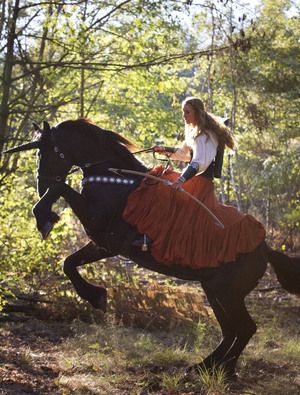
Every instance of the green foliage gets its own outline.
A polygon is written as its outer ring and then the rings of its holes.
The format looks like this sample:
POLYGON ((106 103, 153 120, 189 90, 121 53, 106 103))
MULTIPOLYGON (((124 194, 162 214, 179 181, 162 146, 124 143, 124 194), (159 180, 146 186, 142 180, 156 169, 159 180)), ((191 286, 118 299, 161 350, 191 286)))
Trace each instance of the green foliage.
MULTIPOLYGON (((289 0, 262 0, 259 11, 252 16, 237 2, 187 2, 135 0, 121 3, 115 0, 99 2, 90 0, 86 2, 76 1, 71 4, 24 4, 16 19, 17 33, 13 44, 14 55, 8 104, 7 136, 0 135, 0 143, 16 144, 32 138, 31 122, 47 120, 54 123, 67 119, 84 116, 92 118, 99 125, 124 134, 142 148, 156 144, 179 145, 183 137, 183 124, 180 105, 183 98, 189 95, 199 95, 216 115, 231 117, 233 132, 238 143, 237 153, 231 157, 225 154, 224 177, 217 187, 233 204, 238 203, 242 210, 258 217, 272 233, 278 235, 279 242, 290 248, 296 248, 300 230, 300 175, 299 81, 299 21, 290 11, 293 3, 289 0), (206 56, 194 55, 206 50, 206 56)), ((63 218, 46 242, 40 242, 31 211, 36 199, 34 174, 35 164, 27 154, 10 158, 1 157, 0 286, 7 292, 18 283, 20 287, 36 287, 51 273, 60 274, 57 264, 64 252, 77 244, 80 238, 74 230, 74 216, 61 200, 55 209, 63 210, 63 218), (18 172, 8 177, 9 172, 17 166, 18 172)), ((6 54, 13 9, 12 5, 0 16, 0 58, 1 88, 4 87, 4 74, 10 64, 6 54)), ((150 165, 155 163, 148 154, 140 157, 150 165)), ((123 278, 120 270, 116 281, 123 278)), ((3 113, 0 107, 0 121, 3 113)))
POLYGON ((222 98, 226 92, 233 97, 234 109, 233 118, 234 126, 233 130, 238 141, 238 153, 234 158, 235 179, 242 209, 259 217, 270 231, 282 233, 281 241, 291 234, 294 241, 290 244, 290 249, 297 245, 296 240, 299 235, 299 191, 300 187, 299 168, 299 141, 300 131, 298 122, 299 92, 299 56, 299 48, 297 44, 300 32, 296 17, 292 17, 287 12, 292 3, 288 1, 263 1, 260 14, 250 21, 245 20, 242 30, 233 29, 230 38, 233 45, 230 55, 220 56, 215 63, 218 79, 214 82, 217 98, 222 98))
MULTIPOLYGON (((12 176, 6 179, 6 183, 0 187, 0 204, 1 208, 0 221, 1 236, 0 245, 0 302, 0 307, 4 303, 3 296, 12 293, 28 292, 33 293, 46 293, 48 296, 57 289, 48 289, 49 285, 52 283, 51 278, 61 276, 62 272, 59 264, 65 249, 72 245, 72 235, 74 244, 76 238, 75 234, 72 230, 72 222, 69 211, 63 213, 61 222, 57 224, 46 242, 42 241, 38 233, 33 215, 31 210, 33 205, 37 200, 37 194, 34 186, 35 182, 34 177, 34 173, 29 173, 23 169, 12 176), (68 239, 65 238, 68 233, 68 239)), ((29 155, 23 156, 27 164, 31 161, 29 155)))

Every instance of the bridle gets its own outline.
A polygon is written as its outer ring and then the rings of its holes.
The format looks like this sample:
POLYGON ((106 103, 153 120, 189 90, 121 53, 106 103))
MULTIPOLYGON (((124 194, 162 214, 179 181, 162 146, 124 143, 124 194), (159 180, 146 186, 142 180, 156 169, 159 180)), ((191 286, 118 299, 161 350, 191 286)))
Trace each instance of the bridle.
POLYGON ((50 130, 50 141, 43 142, 43 139, 40 140, 40 148, 44 146, 50 146, 50 149, 53 149, 59 160, 65 162, 66 167, 70 166, 70 170, 66 173, 65 177, 57 175, 53 176, 44 175, 39 173, 36 178, 42 180, 52 181, 56 183, 65 182, 67 176, 76 172, 82 169, 86 169, 106 162, 108 160, 102 160, 94 162, 86 162, 82 164, 78 164, 74 169, 73 166, 75 165, 73 160, 70 159, 70 156, 63 152, 59 147, 55 139, 54 133, 56 129, 54 126, 50 130))
MULTIPOLYGON (((71 157, 60 149, 55 138, 55 133, 56 127, 51 127, 50 131, 50 141, 43 141, 43 138, 41 138, 40 143, 40 149, 43 145, 47 146, 51 145, 59 160, 64 161, 67 167, 69 164, 70 169, 64 177, 58 175, 52 176, 44 175, 39 173, 37 176, 37 179, 42 180, 52 181, 56 183, 65 182, 67 176, 76 172, 80 170, 86 169, 102 164, 108 161, 107 159, 93 162, 86 162, 79 164, 73 169, 74 161, 69 158, 71 157)), ((143 149, 132 153, 132 155, 135 155, 143 153, 147 153, 152 152, 155 159, 159 159, 155 157, 155 153, 153 150, 153 146, 149 148, 143 149)), ((160 159, 158 160, 167 162, 166 167, 170 164, 170 159, 160 159)), ((124 177, 124 175, 118 174, 119 176, 124 177)))
MULTIPOLYGON (((41 134, 39 139, 9 149, 3 152, 7 154, 16 152, 25 151, 33 149, 39 149, 41 152, 44 149, 53 149, 59 160, 64 162, 65 166, 64 167, 70 169, 63 175, 48 175, 44 174, 39 170, 37 176, 37 180, 45 180, 50 181, 54 183, 58 183, 65 182, 67 176, 79 170, 83 170, 95 166, 102 164, 108 161, 107 159, 93 162, 87 162, 76 164, 74 162, 66 153, 61 150, 55 138, 55 131, 58 129, 55 127, 51 127, 45 120, 43 130, 38 125, 34 123, 33 125, 36 131, 37 131, 41 134), (73 168, 74 164, 76 167, 73 168)), ((166 159, 156 158, 155 153, 152 146, 149 148, 143 149, 132 153, 132 155, 136 155, 142 153, 152 152, 155 159, 168 162, 165 167, 166 169, 170 163, 170 158, 166 159)), ((119 174, 119 176, 123 176, 119 174)))
MULTIPOLYGON (((4 153, 10 153, 23 151, 31 149, 41 149, 50 145, 60 160, 65 162, 66 167, 70 167, 64 176, 57 175, 53 176, 44 175, 39 173, 36 177, 40 180, 50 180, 56 183, 65 182, 66 177, 70 174, 73 173, 79 169, 86 169, 106 162, 109 160, 104 160, 93 162, 86 162, 82 164, 78 164, 76 169, 72 169, 74 163, 59 147, 55 140, 54 131, 57 130, 54 126, 52 129, 48 123, 44 122, 44 130, 38 129, 41 133, 41 136, 39 140, 30 142, 14 148, 4 151, 4 153)), ((117 176, 124 176, 119 173, 129 173, 133 175, 138 176, 155 179, 158 182, 167 182, 165 180, 143 172, 123 169, 108 168, 108 170, 119 174, 117 176)), ((208 212, 220 226, 225 227, 219 220, 203 203, 187 192, 182 189, 182 192, 188 195, 208 212)), ((145 152, 151 152, 155 153, 152 147, 151 147, 133 153, 133 155, 145 152)), ((91 180, 87 180, 87 182, 93 182, 98 181, 97 176, 91 180)), ((107 182, 101 175, 98 182, 107 182)), ((119 179, 115 179, 113 183, 122 184, 119 179)), ((166 159, 167 164, 164 170, 166 170, 170 160, 170 158, 166 159)), ((132 180, 128 180, 128 182, 123 184, 131 184, 132 180)))
MULTIPOLYGON (((50 140, 49 142, 49 138, 43 138, 43 133, 39 142, 39 147, 40 151, 44 149, 53 149, 59 160, 65 162, 66 167, 70 166, 70 169, 73 167, 73 164, 67 157, 59 148, 56 142, 55 141, 54 133, 53 132, 56 128, 52 127, 49 132, 50 132, 50 140)), ((64 177, 59 175, 55 175, 53 176, 41 174, 40 170, 39 170, 37 175, 37 179, 40 180, 51 181, 56 183, 65 182, 66 178, 69 174, 73 173, 73 170, 70 170, 67 173, 64 177)))

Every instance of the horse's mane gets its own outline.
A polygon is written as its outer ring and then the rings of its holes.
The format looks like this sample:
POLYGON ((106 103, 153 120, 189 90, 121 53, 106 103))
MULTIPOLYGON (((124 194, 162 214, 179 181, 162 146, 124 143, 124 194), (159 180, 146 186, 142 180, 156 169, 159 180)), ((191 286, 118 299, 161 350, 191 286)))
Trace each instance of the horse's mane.
POLYGON ((127 148, 131 152, 137 148, 135 144, 120 134, 113 131, 101 128, 95 124, 92 120, 85 118, 81 118, 76 120, 69 120, 61 122, 57 127, 62 128, 65 130, 69 130, 73 129, 80 130, 84 133, 89 135, 91 138, 93 134, 98 140, 100 138, 107 141, 111 141, 113 143, 117 143, 121 144, 127 148))
POLYGON ((132 142, 120 134, 113 131, 101 128, 95 124, 89 119, 83 118, 75 120, 69 120, 61 122, 57 127, 57 129, 66 131, 66 132, 71 134, 72 130, 87 137, 92 142, 95 147, 101 147, 109 145, 115 152, 119 157, 124 159, 127 163, 132 165, 136 168, 143 166, 131 153, 136 150, 137 146, 132 142))

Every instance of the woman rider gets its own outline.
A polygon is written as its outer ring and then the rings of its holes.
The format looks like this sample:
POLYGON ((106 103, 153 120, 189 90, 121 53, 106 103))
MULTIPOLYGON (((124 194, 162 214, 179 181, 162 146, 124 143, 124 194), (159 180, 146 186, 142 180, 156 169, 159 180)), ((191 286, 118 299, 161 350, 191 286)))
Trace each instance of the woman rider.
POLYGON ((147 234, 152 241, 151 252, 157 261, 167 264, 172 264, 176 263, 194 268, 205 267, 215 267, 222 263, 233 262, 238 254, 252 251, 265 239, 265 229, 253 216, 240 213, 235 207, 220 204, 216 198, 213 179, 216 172, 220 172, 220 162, 225 145, 232 149, 234 148, 234 141, 227 127, 214 116, 206 111, 203 103, 199 98, 189 97, 182 102, 183 117, 185 122, 185 140, 182 146, 178 148, 155 146, 154 151, 167 155, 173 159, 190 163, 182 172, 168 171, 161 176, 162 166, 155 167, 149 174, 160 176, 169 181, 172 187, 160 182, 153 184, 146 180, 133 192, 129 196, 127 205, 123 214, 123 218, 132 225, 136 226, 138 231, 143 234, 147 234), (222 222, 224 228, 220 227, 208 213, 188 196, 181 192, 182 188, 194 196, 209 208, 212 213, 222 222))
POLYGON ((183 117, 185 122, 185 140, 181 148, 177 148, 158 146, 153 147, 154 151, 164 154, 175 160, 189 162, 189 164, 173 184, 174 188, 181 188, 184 182, 196 175, 201 175, 212 180, 215 175, 215 171, 217 154, 219 150, 221 160, 225 144, 232 149, 234 148, 234 141, 227 127, 211 114, 205 111, 204 104, 199 98, 193 97, 189 97, 183 101, 182 106, 183 117))

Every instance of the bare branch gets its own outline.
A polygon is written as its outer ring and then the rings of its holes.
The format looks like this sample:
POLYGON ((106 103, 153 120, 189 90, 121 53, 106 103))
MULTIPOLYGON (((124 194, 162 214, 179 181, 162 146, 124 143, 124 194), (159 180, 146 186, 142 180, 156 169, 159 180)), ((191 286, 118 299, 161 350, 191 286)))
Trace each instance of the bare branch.
MULTIPOLYGON (((162 56, 148 60, 148 61, 133 64, 129 64, 102 62, 85 62, 85 68, 88 70, 97 71, 119 71, 127 69, 145 68, 153 66, 171 63, 180 60, 211 55, 213 53, 225 51, 229 49, 229 46, 223 46, 218 48, 193 52, 177 54, 173 54, 162 56)), ((33 65, 39 65, 41 66, 31 71, 32 72, 43 69, 53 67, 63 67, 75 69, 81 69, 83 61, 69 61, 61 62, 63 61, 51 62, 38 62, 34 61, 30 63, 33 65)), ((24 65, 24 62, 18 60, 13 63, 15 64, 24 65)), ((15 78, 14 81, 19 79, 23 77, 23 75, 15 78)))
POLYGON ((67 2, 63 1, 61 2, 53 1, 49 0, 51 1, 42 1, 35 3, 25 4, 18 9, 22 10, 27 9, 35 7, 40 7, 46 5, 65 6, 75 5, 79 5, 85 2, 85 0, 80 0, 72 2, 73 1, 67 2))
POLYGON ((83 31, 85 32, 93 28, 97 25, 102 23, 108 19, 111 15, 121 8, 126 4, 131 2, 133 0, 125 0, 110 11, 105 15, 97 20, 86 29, 83 31))

